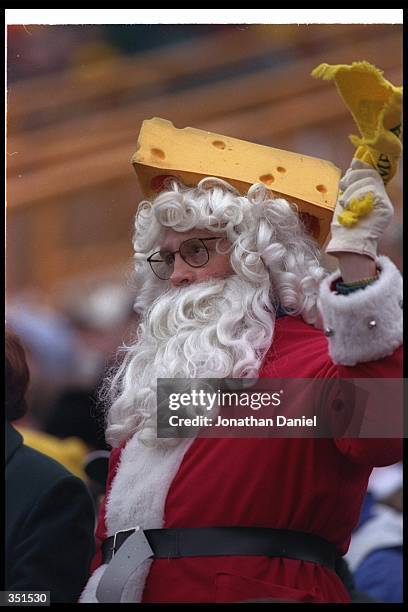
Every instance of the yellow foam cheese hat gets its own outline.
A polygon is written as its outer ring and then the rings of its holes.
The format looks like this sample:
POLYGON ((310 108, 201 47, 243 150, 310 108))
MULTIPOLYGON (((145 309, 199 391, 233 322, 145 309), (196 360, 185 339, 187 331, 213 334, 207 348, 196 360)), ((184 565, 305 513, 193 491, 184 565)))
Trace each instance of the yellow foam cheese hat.
POLYGON ((334 80, 339 94, 350 111, 359 130, 361 136, 350 135, 351 142, 357 147, 353 157, 371 165, 379 172, 385 184, 389 182, 396 173, 402 150, 402 144, 400 139, 402 131, 402 87, 395 86, 383 77, 383 72, 379 69, 366 61, 358 61, 348 65, 331 65, 324 63, 316 67, 311 73, 313 77, 328 80, 334 80))
POLYGON ((253 183, 262 183, 274 192, 275 197, 284 197, 297 205, 299 213, 306 226, 321 246, 328 235, 336 202, 341 171, 329 161, 289 151, 274 148, 190 127, 177 128, 168 120, 156 117, 143 122, 139 135, 137 148, 132 160, 143 193, 149 198, 154 197, 165 186, 168 179, 173 177, 180 180, 187 186, 194 186, 203 178, 207 176, 224 179, 236 188, 241 194, 245 194, 253 183))

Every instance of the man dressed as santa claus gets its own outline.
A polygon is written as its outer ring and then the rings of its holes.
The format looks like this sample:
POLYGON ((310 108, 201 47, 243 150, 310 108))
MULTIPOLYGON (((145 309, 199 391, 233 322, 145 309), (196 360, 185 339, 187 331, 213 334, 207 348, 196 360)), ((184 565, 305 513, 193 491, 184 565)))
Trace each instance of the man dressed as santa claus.
POLYGON ((339 270, 329 276, 320 265, 318 248, 305 230, 294 206, 277 197, 262 184, 254 184, 244 196, 220 179, 207 177, 191 188, 174 181, 151 201, 141 202, 136 218, 134 241, 136 274, 138 282, 136 307, 142 317, 134 343, 127 347, 122 365, 107 382, 106 438, 112 446, 106 498, 100 512, 96 535, 98 548, 81 602, 235 602, 258 599, 303 602, 349 602, 349 594, 335 571, 336 558, 346 554, 373 468, 401 460, 401 441, 393 439, 307 438, 206 438, 174 439, 157 437, 157 378, 391 378, 401 376, 402 308, 402 277, 389 258, 377 255, 377 242, 393 216, 393 208, 379 174, 368 165, 355 159, 340 183, 341 192, 331 227, 331 240, 326 251, 339 258, 339 270), (338 215, 352 198, 362 199, 368 192, 373 196, 374 208, 351 228, 338 222, 338 215))

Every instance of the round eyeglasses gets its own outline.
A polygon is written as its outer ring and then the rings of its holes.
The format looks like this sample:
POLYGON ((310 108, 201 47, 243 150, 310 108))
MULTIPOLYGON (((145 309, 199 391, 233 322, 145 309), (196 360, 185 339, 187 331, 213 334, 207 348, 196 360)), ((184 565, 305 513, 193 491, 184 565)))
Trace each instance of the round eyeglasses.
POLYGON ((220 239, 220 237, 212 237, 210 238, 195 238, 189 239, 181 243, 178 250, 173 252, 165 251, 158 251, 149 256, 147 260, 154 274, 159 278, 163 280, 168 280, 173 273, 174 269, 175 255, 179 253, 184 262, 194 268, 204 267, 209 262, 209 253, 207 248, 205 242, 220 239))

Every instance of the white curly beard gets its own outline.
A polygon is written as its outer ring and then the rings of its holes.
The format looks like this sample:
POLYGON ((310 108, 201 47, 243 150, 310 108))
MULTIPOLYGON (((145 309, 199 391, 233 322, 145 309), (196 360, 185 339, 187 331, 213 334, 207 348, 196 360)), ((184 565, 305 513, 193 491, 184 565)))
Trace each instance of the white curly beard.
POLYGON ((256 286, 235 275, 227 278, 201 282, 186 287, 170 289, 156 299, 145 315, 139 327, 137 341, 127 349, 126 357, 111 383, 111 393, 114 399, 107 416, 106 439, 115 447, 138 431, 138 438, 149 445, 175 445, 179 440, 157 438, 156 425, 156 394, 157 378, 226 378, 257 377, 261 363, 272 342, 275 320, 275 307, 271 304, 269 282, 256 286))

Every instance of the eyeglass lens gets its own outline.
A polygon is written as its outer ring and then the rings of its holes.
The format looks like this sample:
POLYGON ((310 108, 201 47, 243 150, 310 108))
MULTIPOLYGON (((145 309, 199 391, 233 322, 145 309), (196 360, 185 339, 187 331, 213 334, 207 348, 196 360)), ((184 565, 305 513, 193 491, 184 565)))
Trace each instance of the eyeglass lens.
MULTIPOLYGON (((194 238, 181 243, 179 250, 180 255, 187 264, 193 267, 200 267, 206 264, 209 258, 208 251, 203 241, 199 239, 194 238)), ((173 272, 174 268, 175 254, 168 252, 159 252, 150 260, 150 264, 154 273, 161 279, 166 280, 170 278, 173 272)))

